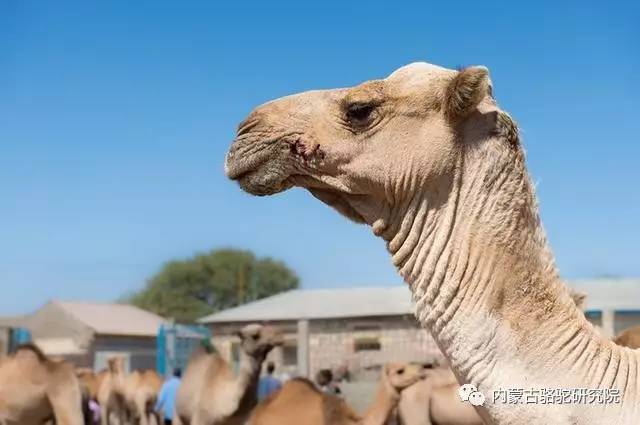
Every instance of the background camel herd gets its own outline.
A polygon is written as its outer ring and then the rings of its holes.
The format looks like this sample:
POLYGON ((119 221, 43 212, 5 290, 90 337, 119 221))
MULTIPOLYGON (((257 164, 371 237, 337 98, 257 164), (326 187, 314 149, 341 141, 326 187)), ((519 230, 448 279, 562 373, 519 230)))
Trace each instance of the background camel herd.
MULTIPOLYGON (((257 387, 263 363, 271 349, 283 343, 282 333, 275 327, 254 324, 245 327, 238 334, 241 340, 240 361, 236 369, 207 344, 193 352, 179 391, 173 424, 178 425, 297 425, 480 425, 484 423, 471 404, 462 402, 458 395, 459 383, 450 369, 431 364, 405 363, 391 363, 383 366, 375 395, 365 412, 359 414, 341 397, 321 391, 314 383, 304 378, 294 378, 284 383, 283 387, 259 403, 257 397, 257 387)), ((124 372, 123 358, 115 357, 108 360, 108 368, 97 373, 85 368, 75 368, 68 362, 47 358, 35 345, 23 345, 9 357, 0 358, 0 425, 77 425, 94 423, 94 413, 88 405, 92 401, 100 404, 100 425, 161 425, 162 412, 153 411, 163 380, 154 370, 124 372)), ((634 348, 640 348, 640 327, 633 327, 615 337, 616 343, 634 348)), ((584 294, 574 294, 574 299, 580 307, 584 301, 584 294)))

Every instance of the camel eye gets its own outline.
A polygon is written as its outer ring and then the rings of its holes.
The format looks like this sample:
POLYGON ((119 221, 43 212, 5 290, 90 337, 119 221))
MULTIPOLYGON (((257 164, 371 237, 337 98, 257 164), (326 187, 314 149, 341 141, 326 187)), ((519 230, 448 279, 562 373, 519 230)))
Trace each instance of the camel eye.
POLYGON ((260 335, 258 334, 255 334, 251 335, 251 336, 254 341, 257 341, 259 339, 260 335))
POLYGON ((375 108, 374 105, 368 104, 359 103, 355 103, 348 106, 346 110, 346 115, 347 121, 353 125, 358 125, 356 126, 367 124, 375 108))
POLYGON ((397 370, 397 374, 400 375, 404 374, 404 370, 405 371, 402 367, 402 369, 397 370))

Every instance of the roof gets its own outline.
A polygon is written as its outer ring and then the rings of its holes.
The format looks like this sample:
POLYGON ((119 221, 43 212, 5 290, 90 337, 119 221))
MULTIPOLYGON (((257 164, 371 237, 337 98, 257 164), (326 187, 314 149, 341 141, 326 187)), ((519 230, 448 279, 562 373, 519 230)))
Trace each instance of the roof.
POLYGON ((51 302, 60 307, 77 320, 81 322, 93 330, 96 334, 131 336, 156 336, 160 325, 166 322, 165 319, 155 314, 132 305, 126 304, 93 303, 85 302, 75 302, 55 300, 51 302))
POLYGON ((0 319, 0 328, 5 327, 13 328, 18 327, 24 327, 27 322, 27 316, 2 316, 0 319))
POLYGON ((86 354, 87 351, 79 346, 73 338, 36 338, 34 341, 35 345, 39 347, 46 355, 52 356, 75 355, 81 355, 86 354))
POLYGON ((567 284, 571 287, 587 294, 586 303, 586 311, 599 311, 611 309, 618 311, 640 311, 640 279, 599 278, 601 279, 590 279, 570 280, 567 284))
MULTIPOLYGON (((415 313, 409 288, 406 284, 401 286, 322 289, 299 289, 286 292, 206 316, 198 320, 199 323, 217 323, 267 321, 283 321, 305 319, 327 319, 408 315, 415 313)), ((568 286, 587 294, 587 310, 592 311, 611 309, 620 311, 629 310, 640 311, 640 279, 592 279, 588 280, 570 280, 568 286)))
POLYGON ((411 300, 411 295, 407 286, 391 286, 391 287, 323 289, 298 289, 289 291, 213 314, 197 320, 201 323, 211 323, 222 322, 278 320, 320 319, 408 315, 414 312, 411 300))

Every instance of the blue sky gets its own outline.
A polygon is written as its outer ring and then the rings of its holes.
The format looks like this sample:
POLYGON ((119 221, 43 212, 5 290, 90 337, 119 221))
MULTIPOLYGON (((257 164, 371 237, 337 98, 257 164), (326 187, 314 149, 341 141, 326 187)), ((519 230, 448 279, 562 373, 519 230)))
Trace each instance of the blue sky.
POLYGON ((386 76, 400 65, 422 60, 447 66, 482 64, 490 68, 498 102, 520 122, 531 172, 537 184, 543 218, 563 276, 639 275, 640 131, 640 9, 637 2, 487 2, 365 2, 234 2, 75 2, 0 2, 0 299, 0 315, 33 310, 50 298, 110 300, 139 287, 167 260, 214 248, 232 246, 283 259, 301 275, 305 287, 399 284, 383 246, 366 227, 351 224, 301 190, 259 200, 243 193, 223 176, 223 158, 238 122, 258 103, 302 90, 354 85, 364 80, 386 76))

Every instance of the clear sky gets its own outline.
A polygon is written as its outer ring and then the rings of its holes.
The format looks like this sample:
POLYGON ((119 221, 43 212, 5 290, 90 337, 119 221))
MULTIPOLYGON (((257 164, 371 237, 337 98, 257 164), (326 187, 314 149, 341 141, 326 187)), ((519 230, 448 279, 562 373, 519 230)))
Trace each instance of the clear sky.
POLYGON ((553 1, 521 2, 359 2, 323 1, 312 2, 139 2, 0 2, 0 315, 31 311, 50 298, 110 300, 139 287, 167 260, 214 248, 232 246, 283 259, 300 274, 305 287, 399 284, 383 245, 368 228, 352 224, 299 189, 270 198, 255 199, 243 193, 223 176, 223 158, 238 123, 256 104, 297 91, 353 85, 364 80, 383 77, 404 64, 422 60, 450 67, 478 64, 489 66, 498 102, 519 121, 528 153, 528 163, 537 185, 543 219, 563 275, 570 278, 602 275, 639 276, 640 159, 640 11, 639 2, 553 1))

